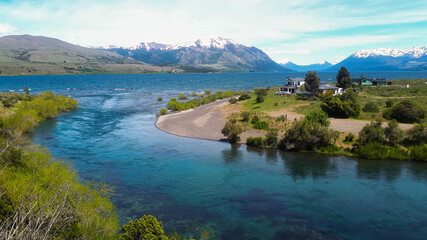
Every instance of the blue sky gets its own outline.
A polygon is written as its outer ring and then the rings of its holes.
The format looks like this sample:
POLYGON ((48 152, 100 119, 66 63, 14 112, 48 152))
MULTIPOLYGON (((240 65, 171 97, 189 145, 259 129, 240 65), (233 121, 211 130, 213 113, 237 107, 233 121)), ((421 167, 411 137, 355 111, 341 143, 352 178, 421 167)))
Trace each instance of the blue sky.
POLYGON ((282 62, 289 60, 299 64, 307 64, 323 61, 337 62, 358 50, 370 48, 405 48, 427 46, 427 0, 369 0, 349 1, 335 0, 331 1, 309 0, 292 1, 276 0, 213 0, 209 1, 169 0, 158 0, 154 1, 132 0, 113 1, 109 0, 66 0, 54 1, 40 0, 30 1, 0 0, 0 36, 15 34, 26 34, 48 36, 84 46, 131 46, 143 42, 157 42, 173 44, 191 41, 202 38, 219 37, 230 38, 242 44, 258 47, 264 51, 275 61, 282 62))

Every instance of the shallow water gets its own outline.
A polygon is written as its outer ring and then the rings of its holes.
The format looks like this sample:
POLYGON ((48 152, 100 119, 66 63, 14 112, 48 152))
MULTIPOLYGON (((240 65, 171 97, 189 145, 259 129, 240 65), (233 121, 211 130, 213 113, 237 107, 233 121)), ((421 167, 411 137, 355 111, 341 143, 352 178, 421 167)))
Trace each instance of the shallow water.
MULTIPOLYGON (((211 229, 219 239, 424 239, 427 234, 427 164, 395 161, 369 161, 342 157, 263 150, 220 142, 185 138, 163 133, 154 127, 155 115, 166 103, 156 101, 158 96, 168 99, 182 93, 200 92, 205 89, 220 90, 251 89, 256 86, 280 85, 288 74, 271 74, 254 73, 246 74, 128 75, 0 77, 0 87, 6 90, 13 89, 18 90, 26 85, 35 91, 52 90, 56 93, 71 96, 80 102, 80 108, 43 123, 33 133, 33 141, 49 148, 55 157, 64 159, 75 166, 83 180, 103 181, 115 187, 114 199, 121 224, 149 213, 154 215, 163 222, 168 231, 174 229, 189 236, 196 236, 201 229, 211 229)), ((412 73, 414 77, 427 77, 421 73, 412 73)), ((332 73, 323 78, 334 78, 332 73)))

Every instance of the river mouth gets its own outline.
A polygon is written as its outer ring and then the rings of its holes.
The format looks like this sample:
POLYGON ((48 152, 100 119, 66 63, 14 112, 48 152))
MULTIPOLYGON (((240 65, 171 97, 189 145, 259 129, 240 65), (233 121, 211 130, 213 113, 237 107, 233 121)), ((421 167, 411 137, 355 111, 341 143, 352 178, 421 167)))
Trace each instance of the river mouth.
MULTIPOLYGON (((164 225, 168 233, 174 229, 188 236, 198 236, 202 230, 211 231, 219 239, 421 239, 427 234, 425 226, 427 219, 427 164, 410 162, 361 160, 342 156, 331 156, 306 153, 290 153, 273 150, 264 150, 221 142, 179 137, 165 133, 154 127, 155 115, 166 103, 155 100, 160 96, 164 99, 175 97, 180 93, 189 93, 214 88, 219 81, 224 89, 238 90, 239 85, 249 89, 258 84, 275 85, 279 84, 267 73, 265 83, 254 78, 252 85, 245 85, 248 75, 233 75, 236 80, 227 85, 227 80, 221 74, 209 76, 210 80, 195 82, 198 78, 192 75, 178 77, 187 79, 173 81, 175 76, 96 76, 92 78, 85 76, 76 76, 55 82, 41 76, 31 89, 52 90, 57 94, 70 95, 81 103, 78 109, 41 124, 32 134, 33 141, 47 147, 55 157, 63 159, 75 167, 83 180, 103 181, 115 188, 115 195, 111 196, 122 224, 146 214, 155 215, 164 225)), ((34 79, 19 83, 31 86, 34 79)))

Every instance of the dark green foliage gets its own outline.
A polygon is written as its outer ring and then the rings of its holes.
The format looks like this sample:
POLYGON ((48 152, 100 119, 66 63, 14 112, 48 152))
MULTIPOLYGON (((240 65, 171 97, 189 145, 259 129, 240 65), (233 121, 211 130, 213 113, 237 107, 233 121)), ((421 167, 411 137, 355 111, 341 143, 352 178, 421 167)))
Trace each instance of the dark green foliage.
POLYGON ((358 145, 353 151, 359 156, 368 159, 383 160, 381 159, 398 160, 404 160, 409 159, 408 152, 406 151, 402 148, 398 146, 393 147, 384 145, 378 142, 372 142, 364 145, 358 145))
POLYGON ((221 93, 221 97, 224 98, 226 98, 234 96, 234 93, 230 91, 225 91, 221 93))
POLYGON ((343 148, 335 145, 328 145, 328 146, 317 148, 316 146, 313 150, 314 152, 319 153, 325 154, 336 155, 340 153, 343 148))
POLYGON ((26 86, 25 85, 24 90, 25 94, 28 95, 30 94, 30 89, 26 86))
POLYGON ((161 115, 165 115, 169 112, 168 111, 167 109, 160 109, 160 111, 159 111, 161 115))
POLYGON ((355 135, 353 133, 349 133, 345 136, 344 141, 345 142, 353 142, 355 138, 355 135))
POLYGON ((194 92, 192 93, 191 94, 192 97, 196 97, 197 95, 198 94, 194 92))
POLYGON ((235 143, 240 141, 240 137, 239 136, 243 131, 240 125, 239 125, 235 123, 231 123, 229 120, 225 125, 221 132, 224 136, 226 136, 231 143, 235 143))
POLYGON ((264 99, 268 92, 268 90, 264 88, 255 88, 254 92, 257 97, 256 98, 256 103, 261 103, 265 100, 264 99))
POLYGON ((248 137, 246 140, 246 144, 249 146, 260 147, 260 148, 264 148, 266 143, 265 138, 261 137, 248 137))
POLYGON ((360 105, 358 102, 357 95, 356 91, 348 90, 340 96, 332 96, 332 94, 327 94, 322 97, 322 102, 321 106, 322 110, 326 112, 330 117, 346 118, 351 117, 355 117, 359 116, 361 109, 360 105))
POLYGON ((411 154, 410 152, 410 157, 412 160, 419 161, 427 161, 427 144, 419 144, 421 145, 414 146, 410 148, 411 154))
POLYGON ((247 100, 251 98, 250 95, 249 95, 245 93, 244 93, 242 94, 241 94, 238 100, 240 101, 247 100))
POLYGON ((251 121, 252 124, 255 124, 260 121, 259 117, 258 116, 254 116, 251 121))
POLYGON ((211 90, 204 90, 204 93, 207 95, 211 94, 211 90))
POLYGON ((363 145, 371 143, 383 143, 385 139, 385 135, 384 137, 385 131, 383 127, 382 129, 381 122, 372 122, 369 124, 365 125, 361 131, 360 131, 358 140, 357 141, 358 143, 363 145))
POLYGON ((278 142, 278 130, 276 129, 270 129, 266 135, 265 137, 266 141, 266 145, 270 147, 276 147, 278 142))
POLYGON ((352 85, 352 81, 350 77, 350 73, 348 71, 345 67, 341 67, 336 77, 337 82, 337 86, 345 89, 351 87, 352 85))
POLYGON ((320 123, 322 126, 326 126, 327 128, 330 124, 330 120, 329 122, 328 116, 324 111, 320 110, 316 110, 308 113, 305 117, 308 121, 320 123))
POLYGON ((250 118, 250 113, 245 111, 240 113, 242 119, 240 120, 243 122, 248 122, 250 118))
POLYGON ((265 137, 250 137, 246 139, 246 144, 249 146, 251 146, 263 148, 273 148, 277 147, 278 139, 278 132, 276 129, 273 129, 269 130, 265 137))
POLYGON ((284 115, 280 115, 282 116, 276 117, 276 122, 285 122, 286 121, 286 117, 284 115))
POLYGON ((319 77, 318 76, 316 71, 309 71, 306 73, 305 80, 305 86, 304 86, 306 90, 313 93, 317 93, 319 87, 320 81, 319 77))
POLYGON ((387 99, 385 103, 385 104, 387 108, 393 107, 392 106, 395 102, 395 100, 393 99, 387 99))
POLYGON ((163 101, 163 98, 162 97, 158 97, 157 100, 158 101, 163 101))
POLYGON ((265 121, 258 121, 252 126, 256 129, 261 130, 268 130, 269 128, 269 123, 265 121))
POLYGON ((385 129, 385 137, 387 141, 390 145, 395 146, 401 142, 404 136, 404 131, 399 128, 398 127, 399 123, 395 120, 391 120, 393 121, 390 121, 385 129))
POLYGON ((129 224, 123 225, 122 230, 123 234, 120 237, 121 240, 168 240, 168 237, 166 236, 161 222, 158 222, 154 216, 150 215, 144 215, 143 217, 134 221, 130 221, 129 224))
POLYGON ((228 101, 232 104, 238 103, 237 102, 238 100, 236 98, 232 98, 228 101))
POLYGON ((427 123, 424 123, 420 124, 415 124, 411 129, 407 130, 405 135, 406 135, 405 139, 413 143, 419 144, 422 143, 427 143, 427 123))
POLYGON ((299 121, 295 120, 292 124, 291 128, 285 132, 284 138, 280 142, 279 147, 286 150, 312 150, 315 148, 320 148, 325 147, 334 143, 338 137, 339 133, 324 126, 319 123, 309 121, 304 119, 299 121))
POLYGON ((365 112, 379 112, 379 108, 378 104, 372 101, 370 101, 366 103, 362 110, 365 112))
POLYGON ((386 110, 383 114, 384 118, 389 119, 395 119, 399 122, 406 123, 412 123, 417 122, 425 118, 425 110, 416 103, 410 100, 402 100, 386 110))

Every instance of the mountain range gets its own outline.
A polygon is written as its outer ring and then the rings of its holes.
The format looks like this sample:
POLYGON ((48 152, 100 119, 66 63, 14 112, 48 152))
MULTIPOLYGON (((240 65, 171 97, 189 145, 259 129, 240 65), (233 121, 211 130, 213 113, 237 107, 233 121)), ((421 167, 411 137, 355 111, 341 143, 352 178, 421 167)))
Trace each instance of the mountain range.
POLYGON ((340 67, 344 66, 350 71, 427 71, 427 47, 403 49, 392 49, 384 48, 359 50, 339 63, 333 65, 326 61, 321 63, 308 65, 298 65, 291 62, 279 64, 272 60, 268 55, 258 48, 246 46, 226 38, 213 38, 173 45, 152 42, 148 43, 144 42, 132 47, 89 48, 71 44, 57 39, 40 36, 22 35, 0 37, 0 75, 25 74, 37 75, 44 74, 77 74, 100 73, 142 73, 159 72, 172 73, 195 72, 283 72, 298 71, 305 72, 310 70, 323 71, 338 71, 340 67))
POLYGON ((322 71, 338 71, 341 66, 345 66, 350 71, 427 71, 427 47, 417 47, 419 48, 399 49, 383 48, 359 50, 347 58, 331 67, 325 69, 322 71))
POLYGON ((298 72, 317 71, 321 71, 334 65, 326 61, 319 63, 307 65, 299 65, 289 61, 285 63, 281 63, 280 65, 289 69, 294 70, 298 72))
POLYGON ((276 63, 266 54, 261 50, 255 47, 249 47, 238 43, 230 39, 218 37, 209 39, 200 39, 196 41, 173 45, 164 44, 151 42, 152 43, 141 43, 136 46, 128 48, 121 48, 113 47, 106 50, 146 63, 161 66, 174 66, 188 71, 201 72, 288 72, 293 71, 276 63))

